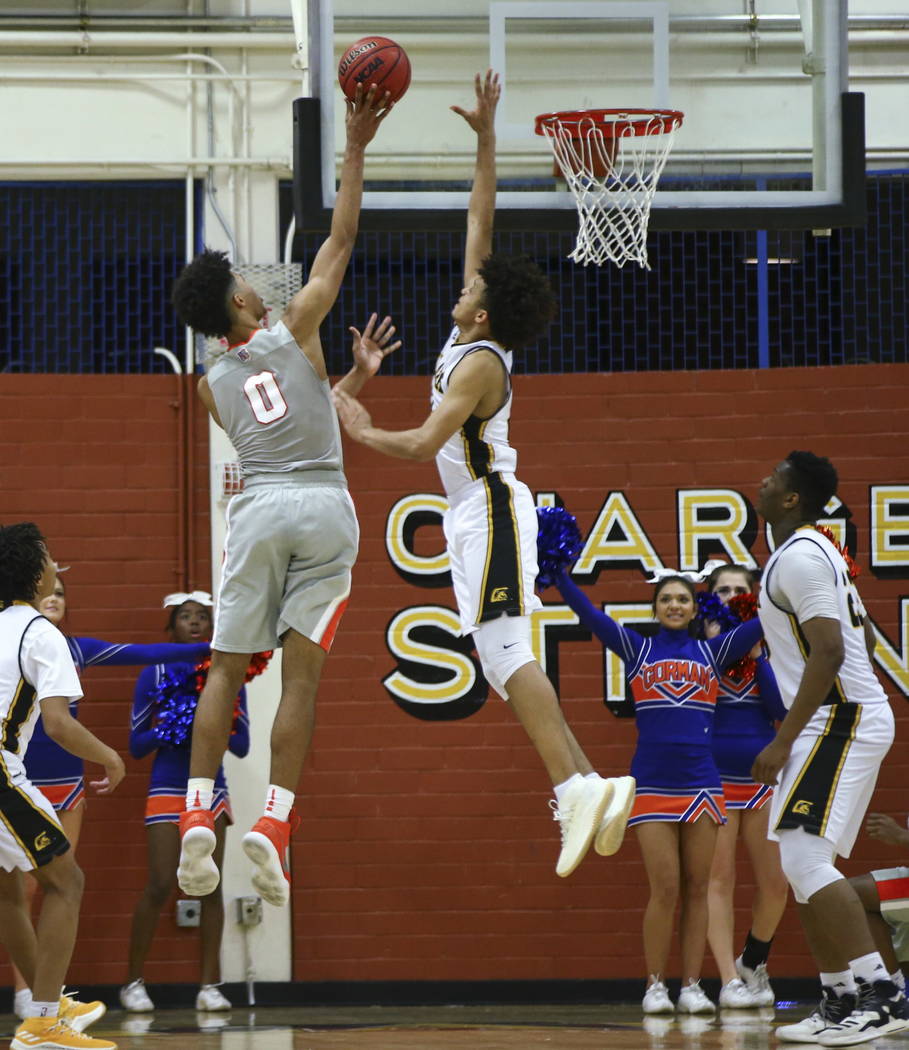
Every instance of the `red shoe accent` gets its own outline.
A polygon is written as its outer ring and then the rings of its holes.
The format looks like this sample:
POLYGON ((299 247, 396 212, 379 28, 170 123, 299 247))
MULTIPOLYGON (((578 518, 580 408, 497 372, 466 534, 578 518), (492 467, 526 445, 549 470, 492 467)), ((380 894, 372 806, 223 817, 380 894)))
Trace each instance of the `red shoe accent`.
POLYGON ((290 883, 289 864, 289 846, 291 834, 299 827, 300 819, 295 810, 291 809, 288 821, 283 821, 267 816, 261 816, 251 830, 268 838, 274 847, 280 859, 283 875, 290 883))
POLYGON ((179 823, 179 832, 182 840, 187 831, 197 827, 204 827, 214 832, 214 815, 211 810, 203 809, 191 809, 180 814, 179 823))

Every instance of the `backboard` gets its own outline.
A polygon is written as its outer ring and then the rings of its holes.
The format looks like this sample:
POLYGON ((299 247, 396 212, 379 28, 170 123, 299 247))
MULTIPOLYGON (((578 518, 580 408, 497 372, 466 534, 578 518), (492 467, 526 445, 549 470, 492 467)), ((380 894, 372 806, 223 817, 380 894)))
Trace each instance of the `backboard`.
POLYGON ((392 37, 407 49, 414 70, 411 87, 368 150, 362 228, 461 229, 468 198, 474 147, 473 133, 448 106, 473 104, 472 75, 490 65, 502 74, 503 94, 497 117, 498 171, 497 228, 572 229, 576 223, 575 202, 555 173, 548 145, 533 132, 535 115, 561 109, 653 107, 679 109, 686 114, 652 206, 651 229, 770 228, 821 228, 862 223, 864 215, 863 96, 847 94, 846 0, 775 0, 773 13, 744 14, 741 0, 461 0, 441 14, 436 0, 386 0, 381 16, 367 15, 355 0, 310 0, 309 9, 311 100, 299 100, 295 109, 296 209, 298 228, 323 228, 334 201, 339 157, 343 149, 344 103, 336 78, 338 58, 355 39, 372 33, 392 37))

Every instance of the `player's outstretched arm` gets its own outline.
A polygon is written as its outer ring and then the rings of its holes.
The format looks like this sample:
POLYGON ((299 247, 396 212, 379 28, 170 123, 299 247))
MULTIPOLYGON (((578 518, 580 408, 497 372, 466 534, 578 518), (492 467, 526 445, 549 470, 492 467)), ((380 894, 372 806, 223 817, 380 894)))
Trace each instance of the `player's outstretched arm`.
POLYGON ((353 339, 351 352, 354 359, 354 364, 350 371, 336 383, 333 389, 340 391, 352 397, 356 397, 366 382, 377 373, 383 360, 401 346, 401 340, 392 341, 396 331, 390 316, 386 316, 377 326, 377 314, 373 312, 362 333, 352 325, 349 329, 353 339))
POLYGON ((370 415, 360 402, 335 388, 332 392, 341 422, 349 436, 356 441, 392 457, 420 461, 428 461, 434 458, 449 438, 459 430, 478 405, 493 384, 501 383, 502 367, 498 357, 490 352, 472 354, 460 363, 453 373, 448 389, 437 407, 418 428, 399 431, 382 430, 373 426, 370 415))
POLYGON ((476 106, 471 112, 457 106, 450 106, 451 110, 461 116, 477 134, 477 150, 472 190, 468 207, 464 281, 465 287, 474 278, 483 260, 491 252, 496 190, 496 163, 495 112, 501 93, 499 75, 488 68, 484 78, 478 73, 475 77, 476 106))
POLYGON ((48 735, 65 750, 87 761, 97 763, 103 767, 106 775, 102 780, 89 782, 101 794, 111 793, 125 776, 125 765, 117 753, 70 715, 68 698, 49 697, 41 700, 41 713, 44 727, 48 735))
POLYGON ((393 107, 388 92, 380 94, 374 85, 365 93, 359 84, 355 100, 347 100, 346 123, 347 139, 339 186, 329 235, 314 259, 306 285, 292 299, 284 315, 284 322, 301 346, 312 338, 337 297, 356 238, 361 207, 365 149, 393 107))

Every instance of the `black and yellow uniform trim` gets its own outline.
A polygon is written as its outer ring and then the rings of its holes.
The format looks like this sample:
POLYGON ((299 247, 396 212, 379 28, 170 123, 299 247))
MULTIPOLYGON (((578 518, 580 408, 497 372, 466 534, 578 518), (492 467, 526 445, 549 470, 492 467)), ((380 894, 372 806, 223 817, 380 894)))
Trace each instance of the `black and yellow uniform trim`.
POLYGON ((483 434, 489 421, 472 415, 466 420, 461 429, 461 436, 464 447, 465 463, 472 479, 476 480, 489 474, 493 451, 491 446, 483 440, 483 434))
POLYGON ((512 490, 497 471, 483 478, 486 494, 488 543, 481 590, 480 608, 474 622, 481 623, 497 618, 502 615, 518 616, 524 614, 524 597, 520 542, 512 490))
POLYGON ((14 783, 2 754, 0 754, 0 820, 34 868, 44 866, 71 847, 61 825, 32 800, 28 793, 14 783))
POLYGON ((808 833, 820 836, 825 834, 830 812, 844 764, 858 727, 862 713, 862 704, 842 702, 831 707, 824 728, 818 737, 786 799, 776 826, 777 831, 802 827, 808 833))
MULTIPOLYGON (((810 645, 795 614, 787 611, 786 615, 792 632, 803 658, 806 663, 810 652, 810 645)), ((826 698, 821 702, 821 706, 844 703, 848 703, 839 675, 837 675, 826 698)))
POLYGON ((20 678, 10 704, 9 710, 0 730, 0 749, 15 753, 19 750, 19 734, 23 726, 28 719, 34 705, 36 693, 35 688, 23 678, 20 678))

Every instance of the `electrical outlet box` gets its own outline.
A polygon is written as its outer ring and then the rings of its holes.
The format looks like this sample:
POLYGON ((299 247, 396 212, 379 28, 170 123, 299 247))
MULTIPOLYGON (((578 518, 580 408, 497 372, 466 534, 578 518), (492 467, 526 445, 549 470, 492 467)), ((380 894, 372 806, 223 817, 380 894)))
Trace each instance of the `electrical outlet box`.
POLYGON ((236 907, 236 921, 242 926, 249 927, 259 925, 262 921, 263 914, 262 907, 262 901, 258 896, 237 897, 235 901, 236 907))
POLYGON ((201 912, 201 905, 199 900, 181 899, 176 901, 176 922, 179 927, 198 927, 200 924, 201 912))

